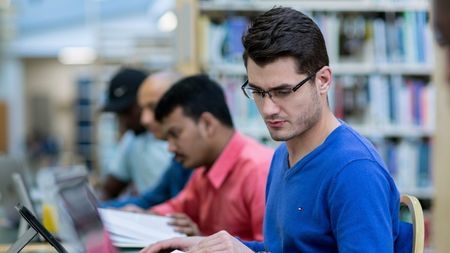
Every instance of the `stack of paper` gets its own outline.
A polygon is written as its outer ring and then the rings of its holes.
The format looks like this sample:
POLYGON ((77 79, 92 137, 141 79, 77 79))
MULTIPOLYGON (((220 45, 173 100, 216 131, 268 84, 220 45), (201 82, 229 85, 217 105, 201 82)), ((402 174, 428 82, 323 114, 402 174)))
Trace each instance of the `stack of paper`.
POLYGON ((185 235, 174 231, 174 230, 168 223, 170 218, 166 217, 148 214, 134 213, 111 209, 99 209, 99 212, 105 227, 109 233, 114 246, 125 248, 129 247, 138 248, 142 248, 159 241, 176 237, 186 236, 185 235))

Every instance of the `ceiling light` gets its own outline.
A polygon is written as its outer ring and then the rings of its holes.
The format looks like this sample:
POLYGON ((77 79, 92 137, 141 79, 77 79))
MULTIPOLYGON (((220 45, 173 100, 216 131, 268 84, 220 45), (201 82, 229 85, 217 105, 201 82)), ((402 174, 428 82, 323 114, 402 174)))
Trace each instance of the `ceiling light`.
POLYGON ((173 11, 166 11, 158 20, 158 29, 163 32, 170 32, 176 29, 177 25, 177 17, 174 13, 173 11))
POLYGON ((63 64, 70 65, 75 65, 90 64, 94 63, 97 58, 97 54, 95 50, 93 48, 89 47, 65 47, 60 50, 58 56, 59 61, 63 64))

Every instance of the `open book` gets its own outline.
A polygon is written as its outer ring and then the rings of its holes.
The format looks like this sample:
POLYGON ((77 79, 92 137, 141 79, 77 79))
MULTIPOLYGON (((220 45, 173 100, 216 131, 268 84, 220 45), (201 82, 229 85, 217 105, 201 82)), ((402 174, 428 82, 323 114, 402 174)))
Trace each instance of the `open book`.
POLYGON ((170 218, 166 217, 148 214, 135 213, 111 209, 103 209, 99 208, 99 212, 106 229, 109 233, 114 246, 125 248, 142 248, 159 241, 176 237, 181 237, 186 235, 174 231, 174 230, 168 223, 170 218))

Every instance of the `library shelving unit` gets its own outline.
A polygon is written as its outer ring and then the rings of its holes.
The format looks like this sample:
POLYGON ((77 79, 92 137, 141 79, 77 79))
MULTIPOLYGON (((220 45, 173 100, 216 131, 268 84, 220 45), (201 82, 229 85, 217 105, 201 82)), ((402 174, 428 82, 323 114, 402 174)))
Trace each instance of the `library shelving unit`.
POLYGON ((330 105, 338 117, 343 119, 367 137, 372 140, 383 156, 402 193, 409 193, 427 201, 432 199, 434 194, 432 180, 432 146, 435 129, 435 88, 431 81, 434 60, 431 30, 429 23, 429 2, 425 0, 309 0, 300 1, 237 0, 177 0, 179 23, 178 41, 184 41, 178 47, 180 69, 190 72, 205 72, 217 80, 223 86, 236 124, 238 129, 263 141, 270 141, 267 130, 259 116, 256 107, 241 94, 240 86, 245 78, 246 73, 241 56, 242 52, 241 37, 252 17, 275 6, 285 6, 300 10, 313 17, 325 36, 334 78, 333 87, 329 95, 330 105))
POLYGON ((94 111, 93 106, 92 84, 93 82, 91 78, 87 76, 79 77, 76 83, 77 87, 77 93, 75 102, 76 128, 76 148, 77 152, 85 161, 88 169, 92 169, 93 163, 95 159, 94 156, 93 127, 94 123, 93 114, 94 111))

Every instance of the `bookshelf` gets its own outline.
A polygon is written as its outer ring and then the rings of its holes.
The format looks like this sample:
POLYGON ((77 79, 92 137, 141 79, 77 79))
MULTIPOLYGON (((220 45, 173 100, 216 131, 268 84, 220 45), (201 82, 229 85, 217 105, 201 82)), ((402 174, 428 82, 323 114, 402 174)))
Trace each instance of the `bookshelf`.
POLYGON ((208 0, 206 1, 200 1, 200 10, 202 13, 213 12, 256 12, 263 12, 271 8, 275 5, 282 6, 287 6, 304 11, 317 11, 350 12, 372 12, 376 11, 385 12, 408 11, 420 11, 428 9, 428 0, 394 1, 386 0, 382 1, 375 0, 318 0, 320 1, 309 0, 295 1, 291 0, 273 1, 237 0, 226 1, 220 0, 208 0))
POLYGON ((180 69, 193 68, 198 71, 207 73, 223 85, 231 111, 238 129, 265 142, 271 140, 254 104, 241 95, 240 86, 245 79, 246 72, 241 57, 242 48, 240 37, 252 17, 275 6, 288 6, 302 11, 313 17, 320 27, 324 35, 334 76, 333 88, 329 95, 330 105, 338 117, 342 118, 363 134, 373 141, 384 157, 402 192, 411 194, 430 201, 434 196, 431 168, 433 154, 432 145, 435 132, 435 87, 432 82, 434 60, 431 29, 428 23, 429 2, 425 0, 358 0, 277 1, 235 0, 179 0, 177 4, 184 7, 179 15, 184 21, 179 36, 191 34, 183 39, 189 42, 189 46, 195 45, 195 49, 183 48, 184 55, 189 54, 188 61, 180 62, 180 69), (197 20, 192 25, 192 19, 197 20))
POLYGON ((92 91, 93 81, 90 77, 86 76, 80 76, 76 82, 77 90, 75 102, 74 107, 75 111, 76 137, 76 150, 78 155, 82 156, 85 160, 87 168, 91 170, 93 165, 94 159, 94 139, 93 135, 94 133, 93 129, 94 123, 93 113, 94 109, 93 108, 94 101, 92 91))
MULTIPOLYGON (((332 70, 335 75, 349 74, 353 74, 368 75, 374 73, 378 73, 384 75, 414 75, 427 76, 433 74, 433 69, 431 65, 419 64, 398 64, 392 63, 388 65, 376 65, 372 63, 364 63, 360 64, 352 63, 341 63, 337 64, 331 64, 332 70)), ((244 65, 239 63, 219 63, 212 66, 211 65, 203 66, 204 70, 210 73, 221 74, 246 75, 246 71, 244 65)))

